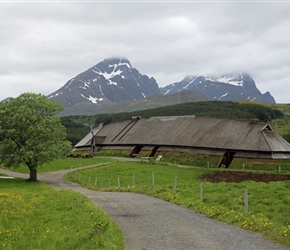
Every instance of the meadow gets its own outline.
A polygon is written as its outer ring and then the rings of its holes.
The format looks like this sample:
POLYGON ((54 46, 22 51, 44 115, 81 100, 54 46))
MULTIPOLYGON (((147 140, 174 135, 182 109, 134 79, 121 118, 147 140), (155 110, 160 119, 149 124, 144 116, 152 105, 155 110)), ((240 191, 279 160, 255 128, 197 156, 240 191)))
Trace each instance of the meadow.
MULTIPOLYGON (((215 157, 198 157, 186 154, 174 155, 172 159, 164 153, 164 158, 170 162, 149 162, 121 162, 116 159, 102 156, 91 158, 75 158, 57 159, 38 168, 38 173, 68 169, 72 170, 64 177, 70 180, 79 183, 83 186, 94 190, 107 191, 134 192, 146 194, 181 205, 215 219, 223 221, 263 235, 290 248, 290 181, 271 182, 267 183, 250 181, 239 183, 213 183, 199 180, 201 175, 214 171, 236 171, 232 169, 215 169, 215 157), (248 212, 245 212, 244 201, 244 189, 249 189, 249 197, 248 212), (101 166, 84 170, 76 170, 77 167, 99 164, 100 163, 107 163, 101 166)), ((0 248, 5 249, 124 249, 124 239, 120 230, 113 222, 85 197, 71 191, 58 191, 40 182, 33 183, 19 179, 0 179, 0 207, 2 211, 0 221, 0 248)), ((278 173, 277 166, 281 164, 284 173, 289 173, 288 162, 278 162, 274 163, 264 162, 238 161, 233 164, 234 168, 241 170, 241 166, 244 165, 244 172, 253 171, 249 168, 255 168, 255 172, 265 172, 278 173)), ((24 166, 14 170, 19 172, 28 173, 28 168, 24 166)), ((111 152, 113 156, 123 152, 111 152)))
MULTIPOLYGON (((129 162, 117 162, 104 166, 96 167, 96 168, 72 172, 66 175, 67 179, 78 183, 85 187, 95 190, 108 191, 133 192, 146 194, 178 204, 206 215, 212 218, 242 227, 242 228, 256 232, 284 245, 290 248, 290 181, 271 182, 267 183, 250 181, 238 183, 229 183, 223 182, 217 183, 213 183, 206 181, 201 183, 200 176, 203 174, 214 171, 235 171, 233 170, 217 170, 216 168, 204 167, 179 167, 161 163, 129 162), (244 194, 245 189, 249 191, 249 196, 248 212, 245 211, 244 194)), ((266 172, 257 170, 255 172, 266 172)))
POLYGON ((71 191, 57 190, 43 183, 37 182, 32 182, 22 179, 0 179, 0 207, 1 211, 0 224, 0 249, 8 250, 17 249, 45 249, 49 250, 62 249, 124 249, 124 240, 123 235, 119 227, 103 212, 94 205, 89 199, 78 193, 71 191))
MULTIPOLYGON (((87 166, 93 165, 101 163, 106 163, 115 161, 117 161, 112 158, 104 157, 84 158, 80 157, 81 158, 73 158, 67 157, 69 158, 62 158, 56 159, 50 162, 38 167, 37 170, 38 173, 42 173, 55 171, 69 169, 73 169, 78 167, 87 166)), ((29 169, 26 165, 22 165, 22 166, 15 168, 10 168, 10 170, 21 173, 29 173, 29 169)))

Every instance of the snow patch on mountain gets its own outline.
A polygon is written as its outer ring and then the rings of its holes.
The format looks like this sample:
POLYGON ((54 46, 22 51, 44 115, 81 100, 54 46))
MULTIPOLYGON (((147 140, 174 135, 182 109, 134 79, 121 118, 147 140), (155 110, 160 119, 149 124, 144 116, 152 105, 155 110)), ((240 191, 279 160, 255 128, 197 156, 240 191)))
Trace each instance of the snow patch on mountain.
MULTIPOLYGON (((184 89, 188 89, 189 86, 196 80, 198 76, 195 77, 191 80, 189 82, 185 87, 182 88, 184 89)), ((200 81, 200 83, 201 83, 201 82, 200 81)))
POLYGON ((82 97, 90 101, 91 103, 96 104, 99 102, 105 100, 102 98, 92 97, 90 94, 89 97, 84 96, 83 94, 80 94, 82 97))
POLYGON ((50 99, 54 97, 56 97, 62 94, 62 92, 58 92, 53 95, 48 96, 48 99, 50 99))
POLYGON ((129 68, 133 68, 132 67, 128 62, 122 62, 122 58, 118 64, 110 64, 109 67, 114 67, 115 68, 119 66, 125 66, 129 68))
POLYGON ((65 87, 65 89, 69 88, 69 87, 74 80, 74 78, 72 78, 67 84, 65 87))
POLYGON ((239 80, 237 79, 233 76, 223 76, 215 80, 218 82, 221 82, 229 84, 236 86, 243 87, 244 82, 243 80, 239 80))
POLYGON ((116 85, 114 86, 118 85, 118 83, 114 81, 110 80, 113 78, 118 75, 121 75, 123 71, 121 70, 120 69, 115 71, 115 70, 117 66, 118 65, 113 65, 115 66, 112 72, 109 73, 100 71, 101 70, 92 70, 93 72, 98 74, 102 76, 107 80, 109 85, 116 85))
POLYGON ((223 99, 222 98, 227 96, 228 94, 228 92, 219 97, 219 100, 223 99))
MULTIPOLYGON (((240 87, 243 87, 244 82, 243 79, 239 79, 241 78, 241 76, 225 75, 217 77, 213 76, 203 75, 205 76, 203 76, 206 81, 217 82, 229 84, 240 87)), ((201 82, 202 81, 198 82, 201 83, 201 82)))
POLYGON ((90 88, 90 82, 88 82, 80 81, 84 83, 84 85, 79 87, 80 88, 87 90, 85 89, 90 88))

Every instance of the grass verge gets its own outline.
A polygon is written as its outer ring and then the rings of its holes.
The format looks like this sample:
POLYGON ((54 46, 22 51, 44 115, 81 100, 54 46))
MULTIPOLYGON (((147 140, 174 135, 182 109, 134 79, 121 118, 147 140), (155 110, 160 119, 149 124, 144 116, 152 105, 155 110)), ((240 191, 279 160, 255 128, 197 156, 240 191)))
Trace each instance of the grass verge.
POLYGON ((22 179, 0 179, 0 208, 1 212, 0 223, 0 248, 5 250, 14 249, 43 249, 47 250, 62 249, 85 249, 124 249, 124 239, 121 230, 116 224, 112 222, 108 216, 94 205, 90 200, 79 194, 72 191, 56 190, 43 183, 37 182, 33 183, 22 179))
POLYGON ((74 172, 66 176, 67 179, 78 183, 85 187, 96 190, 109 191, 113 191, 136 192, 151 195, 184 206, 213 218, 256 232, 284 245, 290 248, 290 185, 289 181, 274 182, 266 183, 252 181, 239 183, 217 183, 203 182, 202 187, 203 193, 201 193, 201 183, 199 176, 207 172, 216 171, 216 169, 204 168, 183 168, 171 166, 163 164, 132 162, 117 162, 106 166, 102 166, 95 168, 74 172), (249 200, 249 211, 245 213, 244 206, 244 189, 248 189, 250 193, 249 200))

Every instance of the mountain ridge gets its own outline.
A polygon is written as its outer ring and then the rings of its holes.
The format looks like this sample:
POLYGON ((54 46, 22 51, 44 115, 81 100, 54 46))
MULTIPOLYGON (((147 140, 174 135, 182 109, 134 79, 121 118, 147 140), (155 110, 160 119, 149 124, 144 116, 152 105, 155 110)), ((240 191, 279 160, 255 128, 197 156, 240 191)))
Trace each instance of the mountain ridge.
POLYGON ((133 67, 130 61, 126 58, 113 57, 105 59, 67 81, 63 86, 46 97, 64 106, 64 110, 60 115, 91 115, 103 112, 115 112, 118 110, 131 109, 135 104, 140 109, 156 107, 159 105, 162 106, 162 102, 171 105, 177 102, 198 101, 202 100, 217 101, 227 101, 244 100, 271 103, 276 103, 274 97, 268 92, 262 94, 257 87, 255 82, 251 76, 247 73, 235 74, 209 75, 188 75, 180 81, 169 84, 161 88, 154 78, 141 73, 137 69, 133 67), (180 94, 179 98, 184 98, 184 100, 179 100, 169 95, 183 92, 184 91, 189 91, 195 94, 191 97, 180 94), (154 95, 159 100, 154 102, 154 95), (165 101, 168 96, 170 101, 165 101))
POLYGON ((254 81, 250 75, 246 73, 236 74, 237 75, 229 74, 225 74, 220 76, 206 75, 202 75, 186 76, 182 81, 173 83, 166 86, 160 89, 162 94, 168 94, 178 92, 182 90, 189 90, 199 92, 203 94, 208 100, 218 100, 223 101, 238 100, 242 100, 257 101, 269 103, 275 103, 275 100, 268 91, 263 95, 258 89, 254 81))

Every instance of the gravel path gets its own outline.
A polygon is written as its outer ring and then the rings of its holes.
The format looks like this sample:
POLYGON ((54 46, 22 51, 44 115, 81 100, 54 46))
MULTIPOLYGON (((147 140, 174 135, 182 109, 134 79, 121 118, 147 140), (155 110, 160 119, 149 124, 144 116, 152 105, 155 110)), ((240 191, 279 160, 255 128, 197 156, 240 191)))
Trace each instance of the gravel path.
MULTIPOLYGON (((202 250, 271 250, 283 250, 287 249, 270 241, 261 236, 227 224, 206 217, 183 207, 145 195, 133 193, 101 192, 93 191, 82 187, 77 184, 69 182, 63 179, 63 175, 71 170, 62 170, 38 175, 38 179, 58 189, 68 189, 80 192, 90 198, 94 203, 105 211, 121 228, 126 238, 126 250, 183 250, 187 249, 202 250)), ((0 172, 16 177, 28 177, 25 175, 0 169, 0 172)))

